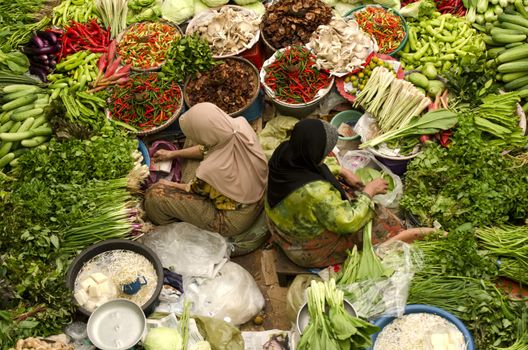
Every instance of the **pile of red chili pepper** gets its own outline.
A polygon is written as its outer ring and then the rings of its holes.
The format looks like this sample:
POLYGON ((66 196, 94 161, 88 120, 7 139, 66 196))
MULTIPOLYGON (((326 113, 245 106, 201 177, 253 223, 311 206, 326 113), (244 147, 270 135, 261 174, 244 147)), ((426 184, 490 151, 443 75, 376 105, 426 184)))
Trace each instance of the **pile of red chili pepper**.
POLYGON ((88 50, 95 53, 102 53, 106 51, 110 41, 110 32, 99 26, 96 20, 91 20, 89 23, 83 24, 72 21, 70 25, 64 28, 64 32, 61 38, 62 46, 59 58, 65 57, 76 52, 84 50, 88 50))
POLYGON ((294 46, 286 49, 276 54, 276 60, 265 68, 266 73, 265 78, 265 83, 270 89, 274 91, 276 98, 287 103, 297 104, 300 103, 307 103, 313 100, 319 90, 328 87, 331 80, 328 72, 324 70, 320 70, 315 67, 315 56, 307 49, 303 47, 294 46))
POLYGON ((145 69, 156 68, 163 64, 166 54, 170 48, 172 42, 181 35, 176 28, 167 24, 151 22, 136 23, 125 32, 119 44, 118 51, 124 62, 135 68, 145 69))
POLYGON ((133 76, 123 85, 114 88, 111 98, 110 107, 110 115, 112 119, 125 123, 141 131, 147 131, 163 124, 180 108, 182 101, 182 93, 178 83, 173 81, 169 82, 158 76, 158 73, 150 73, 148 74, 138 74, 133 76))
MULTIPOLYGON (((462 0, 434 0, 438 11, 443 14, 449 13, 457 16, 461 17, 465 16, 467 10, 464 6, 462 0)), ((400 3, 402 7, 415 2, 419 0, 405 0, 400 3)))
POLYGON ((395 51, 400 46, 406 35, 404 26, 401 17, 391 11, 379 6, 366 6, 365 8, 354 13, 355 18, 361 29, 372 36, 376 41, 379 48, 378 53, 385 54, 389 54, 395 51))

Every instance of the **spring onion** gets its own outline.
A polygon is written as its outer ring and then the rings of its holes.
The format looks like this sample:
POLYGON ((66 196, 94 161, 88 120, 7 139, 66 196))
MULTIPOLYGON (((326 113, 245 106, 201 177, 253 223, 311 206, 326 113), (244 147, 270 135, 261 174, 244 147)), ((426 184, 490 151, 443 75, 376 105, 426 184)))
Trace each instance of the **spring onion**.
POLYGON ((123 32, 126 28, 126 22, 128 10, 127 0, 96 0, 96 7, 105 26, 110 28, 111 38, 116 38, 119 33, 123 32))

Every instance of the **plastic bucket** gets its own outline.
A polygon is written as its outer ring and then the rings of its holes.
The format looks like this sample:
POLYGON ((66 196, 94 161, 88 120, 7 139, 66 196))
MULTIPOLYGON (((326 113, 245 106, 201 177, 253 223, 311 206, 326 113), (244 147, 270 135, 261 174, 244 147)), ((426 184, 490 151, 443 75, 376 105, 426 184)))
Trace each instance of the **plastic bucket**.
MULTIPOLYGON (((337 128, 343 123, 348 124, 353 127, 355 125, 362 115, 362 113, 358 111, 354 110, 348 110, 341 112, 337 113, 332 119, 330 123, 337 128)), ((339 140, 348 141, 359 140, 361 135, 356 135, 351 137, 345 137, 339 136, 339 140)))
POLYGON ((384 155, 372 148, 368 148, 368 152, 369 151, 374 154, 377 159, 391 170, 395 175, 402 176, 406 172, 408 164, 411 160, 417 156, 420 152, 409 156, 397 157, 384 155))
MULTIPOLYGON (((476 350, 472 334, 460 320, 456 317, 450 313, 442 309, 428 305, 416 304, 411 305, 407 305, 405 309, 404 314, 405 315, 416 313, 424 313, 433 314, 441 317, 452 323, 463 335, 466 343, 466 350, 476 350)), ((393 321, 396 317, 383 317, 374 321, 373 324, 382 329, 393 321)), ((378 336, 381 331, 371 336, 372 342, 374 345, 378 336)), ((372 346, 369 350, 373 350, 372 346)))

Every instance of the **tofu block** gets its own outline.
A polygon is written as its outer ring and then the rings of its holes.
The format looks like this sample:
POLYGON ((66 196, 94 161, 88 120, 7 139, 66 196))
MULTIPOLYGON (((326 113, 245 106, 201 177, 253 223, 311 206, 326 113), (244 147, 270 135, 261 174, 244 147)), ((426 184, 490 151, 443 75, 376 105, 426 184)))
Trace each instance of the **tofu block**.
POLYGON ((87 302, 89 298, 88 295, 85 290, 84 290, 81 289, 74 293, 75 300, 82 306, 87 302))
POLYGON ((96 284, 97 285, 91 286, 90 286, 88 294, 89 294, 90 298, 98 298, 102 296, 101 290, 100 286, 96 284))
POLYGON ((96 307, 97 307, 95 302, 91 300, 88 300, 84 306, 87 310, 92 311, 96 309, 96 307))
POLYGON ((83 290, 88 291, 91 286, 94 286, 98 284, 90 277, 88 277, 82 281, 80 285, 83 290))
POLYGON ((91 278, 98 284, 99 284, 103 283, 108 280, 108 278, 105 274, 98 272, 93 274, 92 273, 91 278))
POLYGON ((430 339, 433 350, 448 350, 449 342, 449 335, 446 333, 435 333, 437 334, 432 334, 430 339))

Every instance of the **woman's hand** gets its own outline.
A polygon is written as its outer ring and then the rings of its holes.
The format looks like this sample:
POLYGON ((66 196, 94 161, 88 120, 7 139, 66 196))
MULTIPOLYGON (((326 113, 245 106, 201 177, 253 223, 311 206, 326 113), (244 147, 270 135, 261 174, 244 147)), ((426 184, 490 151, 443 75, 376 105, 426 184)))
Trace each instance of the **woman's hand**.
POLYGON ((388 188, 388 182, 382 178, 378 178, 366 184, 364 190, 363 188, 363 192, 372 197, 378 194, 384 194, 387 192, 388 188))
POLYGON ((356 188, 362 188, 364 185, 362 181, 359 176, 358 176, 351 171, 347 169, 341 167, 340 174, 349 185, 356 188))
POLYGON ((158 150, 154 155, 153 154, 152 161, 156 162, 160 162, 165 161, 172 160, 178 157, 176 151, 165 150, 161 149, 162 150, 158 150))

